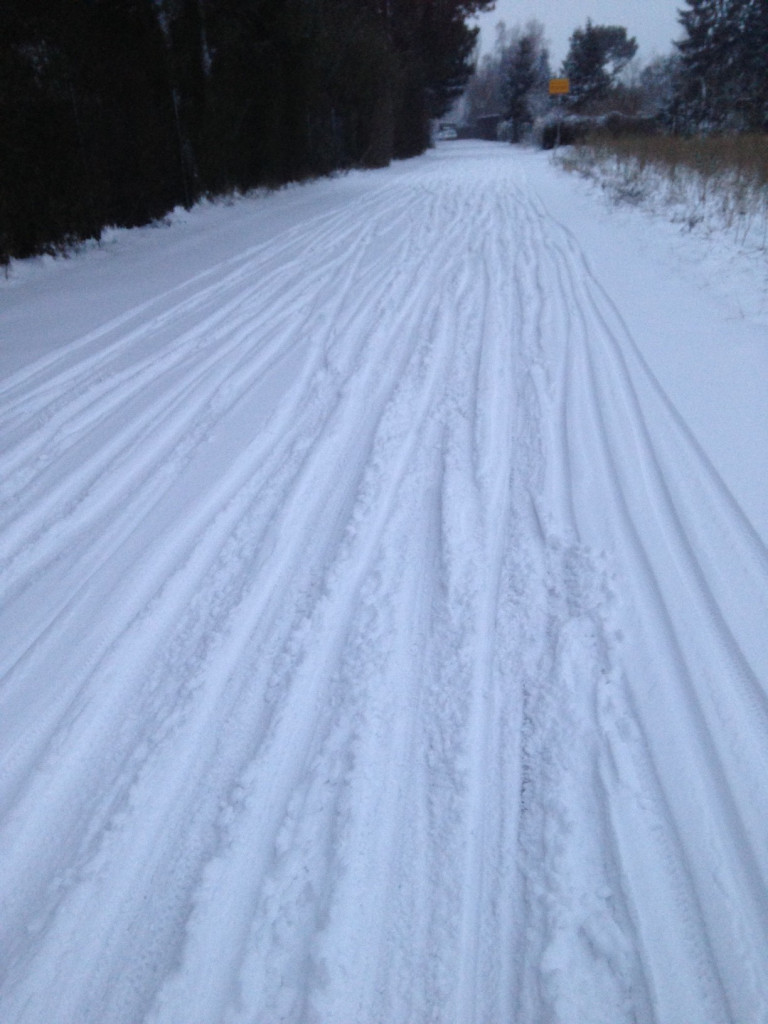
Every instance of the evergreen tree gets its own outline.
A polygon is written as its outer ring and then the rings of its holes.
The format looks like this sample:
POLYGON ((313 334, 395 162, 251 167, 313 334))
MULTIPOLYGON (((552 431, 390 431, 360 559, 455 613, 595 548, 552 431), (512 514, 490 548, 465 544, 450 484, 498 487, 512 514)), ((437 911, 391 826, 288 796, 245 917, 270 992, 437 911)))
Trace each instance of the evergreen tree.
POLYGON ((764 130, 768 127, 768 4, 763 0, 686 0, 686 7, 678 16, 685 35, 676 43, 680 56, 680 82, 672 109, 674 123, 683 130, 711 130, 715 129, 764 130))
POLYGON ((543 97, 549 77, 549 65, 548 52, 544 42, 543 26, 536 22, 530 22, 524 31, 514 34, 503 56, 506 92, 506 118, 511 128, 510 141, 515 142, 519 141, 525 129, 532 124, 535 114, 534 97, 543 97))
POLYGON ((184 205, 189 206, 204 189, 203 171, 199 163, 204 153, 205 120, 211 57, 207 40, 202 0, 159 0, 158 18, 165 40, 165 64, 167 76, 167 88, 172 107, 175 139, 184 196, 184 205))
POLYGON ((467 124, 475 124, 482 118, 495 117, 507 122, 503 127, 504 138, 518 142, 525 129, 539 114, 544 113, 548 105, 548 81, 550 74, 548 53, 544 37, 544 27, 534 19, 523 27, 519 25, 508 28, 504 22, 499 22, 494 52, 485 55, 466 87, 463 99, 463 118, 467 124))
MULTIPOLYGON (((35 10, 20 0, 0 6, 0 259, 6 261, 10 255, 26 256, 45 249, 66 237, 98 232, 98 215, 87 200, 91 176, 80 126, 79 103, 65 46, 56 29, 58 4, 37 4, 35 10)), ((73 12, 73 21, 77 28, 78 12, 73 12)))
POLYGON ((676 123, 680 126, 701 126, 714 114, 722 88, 720 80, 724 64, 723 0, 686 0, 687 8, 679 12, 679 19, 686 36, 676 44, 681 55, 681 73, 680 86, 674 109, 676 123))
POLYGON ((468 82, 461 101, 461 119, 467 126, 476 123, 479 118, 495 116, 501 117, 507 105, 506 83, 500 57, 498 52, 485 54, 468 82))
POLYGON ((94 0, 89 4, 70 4, 63 0, 6 0, 0 14, 0 68, 3 79, 0 96, 0 234, 7 254, 24 255, 81 238, 97 237, 105 224, 134 225, 160 215, 178 200, 179 174, 173 142, 171 109, 163 76, 163 42, 151 0, 94 0))
POLYGON ((768 131, 768 3, 764 0, 742 0, 738 3, 734 1, 733 31, 738 41, 735 62, 737 86, 737 109, 742 127, 755 131, 768 131))
POLYGON ((173 127, 174 122, 172 99, 168 87, 165 43, 152 0, 92 0, 82 29, 83 34, 72 54, 81 106, 78 129, 85 138, 101 222, 131 227, 162 215, 182 198, 181 173, 173 127))
POLYGON ((679 88, 680 72, 680 57, 676 54, 654 57, 639 73, 637 80, 637 87, 640 98, 639 112, 646 116, 651 116, 667 122, 670 109, 679 88))
POLYGON ((589 19, 584 28, 576 29, 570 39, 569 51, 563 64, 563 74, 570 79, 569 103, 577 110, 586 111, 593 109, 608 97, 620 73, 636 53, 637 45, 635 38, 628 38, 626 29, 619 26, 594 25, 589 19))
POLYGON ((492 5, 492 0, 77 0, 4 0, 0 6, 0 262, 98 235, 105 224, 135 225, 159 216, 178 203, 190 204, 202 194, 290 181, 352 165, 384 165, 393 157, 418 154, 429 144, 429 118, 442 114, 469 75, 476 32, 465 23, 469 16, 492 5))
POLYGON ((481 10, 492 7, 494 0, 380 0, 379 7, 384 11, 400 65, 400 78, 395 115, 395 155, 399 157, 411 156, 425 149, 430 140, 429 119, 441 116, 461 93, 472 71, 472 58, 479 29, 467 27, 466 19, 481 10))

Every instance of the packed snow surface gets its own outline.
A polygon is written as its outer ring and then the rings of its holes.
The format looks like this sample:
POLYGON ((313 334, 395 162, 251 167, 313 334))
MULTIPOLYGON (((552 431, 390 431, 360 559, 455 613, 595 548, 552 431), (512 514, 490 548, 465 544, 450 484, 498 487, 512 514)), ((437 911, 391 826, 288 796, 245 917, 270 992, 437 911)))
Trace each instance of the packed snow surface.
POLYGON ((178 215, 166 227, 118 233, 72 260, 17 269, 0 288, 1 572, 0 733, 0 1022, 11 1024, 758 1024, 768 1021, 768 506, 766 499, 768 336, 758 302, 738 311, 733 261, 717 275, 693 240, 636 212, 612 213, 542 155, 486 144, 454 143, 408 163, 178 215))

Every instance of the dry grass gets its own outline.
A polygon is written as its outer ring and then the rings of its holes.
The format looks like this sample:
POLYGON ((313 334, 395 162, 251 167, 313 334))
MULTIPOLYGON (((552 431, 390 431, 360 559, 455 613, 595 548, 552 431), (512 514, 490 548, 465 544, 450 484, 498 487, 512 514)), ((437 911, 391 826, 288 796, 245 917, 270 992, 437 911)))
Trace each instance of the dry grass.
POLYGON ((764 251, 768 250, 768 135, 739 135, 715 137, 624 136, 615 138, 595 134, 584 142, 561 153, 559 159, 563 166, 596 180, 615 200, 646 206, 668 214, 690 228, 701 226, 712 231, 727 230, 734 233, 740 243, 764 251))
POLYGON ((733 176, 760 187, 768 187, 768 135, 751 134, 730 136, 685 138, 672 136, 628 137, 611 138, 596 136, 588 140, 583 146, 592 150, 598 158, 636 163, 641 168, 651 166, 671 177, 683 169, 709 179, 733 176))

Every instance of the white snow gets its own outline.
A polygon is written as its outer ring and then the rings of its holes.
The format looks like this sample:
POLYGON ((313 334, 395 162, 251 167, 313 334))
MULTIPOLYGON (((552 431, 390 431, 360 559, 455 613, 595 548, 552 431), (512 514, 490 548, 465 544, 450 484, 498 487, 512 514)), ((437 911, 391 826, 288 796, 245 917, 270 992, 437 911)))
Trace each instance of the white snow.
POLYGON ((635 211, 615 211, 542 155, 491 144, 449 143, 415 161, 175 215, 168 226, 115 233, 68 261, 27 263, 0 285, 0 1022, 12 1024, 761 1024, 768 1022, 768 330, 764 304, 747 258, 635 211))

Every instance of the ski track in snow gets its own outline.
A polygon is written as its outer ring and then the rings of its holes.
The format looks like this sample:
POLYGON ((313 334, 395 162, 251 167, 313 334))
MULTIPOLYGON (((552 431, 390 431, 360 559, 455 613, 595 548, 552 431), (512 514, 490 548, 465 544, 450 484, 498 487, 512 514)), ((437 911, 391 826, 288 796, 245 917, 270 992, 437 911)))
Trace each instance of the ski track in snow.
POLYGON ((511 150, 465 146, 370 177, 370 187, 101 326, 0 382, 0 535, 0 1021, 16 1024, 444 1024, 764 1024, 768 1019, 768 553, 665 394, 571 234, 547 214, 511 150))

